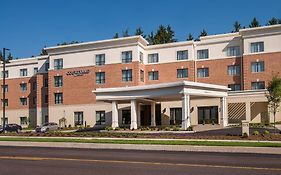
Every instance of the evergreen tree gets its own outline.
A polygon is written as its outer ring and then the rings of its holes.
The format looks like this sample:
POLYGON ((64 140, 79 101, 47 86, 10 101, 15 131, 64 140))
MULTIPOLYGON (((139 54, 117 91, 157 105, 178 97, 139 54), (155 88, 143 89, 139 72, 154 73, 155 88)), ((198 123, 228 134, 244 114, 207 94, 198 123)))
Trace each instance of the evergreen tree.
POLYGON ((235 21, 234 25, 233 23, 234 31, 232 32, 239 32, 239 31, 241 28, 241 24, 237 21, 235 21))
POLYGON ((11 53, 9 53, 7 57, 8 60, 13 60, 13 57, 11 53))
POLYGON ((155 34, 152 31, 150 35, 149 34, 147 40, 148 40, 150 44, 161 44, 175 42, 177 41, 174 37, 175 34, 173 30, 169 24, 166 28, 164 25, 160 25, 158 29, 155 34))
POLYGON ((143 31, 141 27, 138 27, 135 32, 135 35, 140 35, 145 38, 144 32, 143 31))
POLYGON ((43 49, 47 47, 45 46, 43 46, 45 47, 41 49, 41 54, 40 52, 41 57, 43 55, 48 55, 47 51, 43 49))
POLYGON ((118 35, 117 31, 113 37, 114 38, 119 38, 119 33, 118 35))
POLYGON ((259 27, 260 26, 259 21, 255 18, 257 17, 254 17, 249 26, 250 28, 259 27))
POLYGON ((186 40, 189 41, 193 40, 194 39, 192 34, 190 33, 189 33, 186 40))
POLYGON ((130 37, 129 32, 127 28, 124 32, 123 30, 123 37, 129 37, 129 35, 130 37))
POLYGON ((274 17, 272 18, 268 21, 267 25, 275 25, 279 23, 280 22, 279 19, 278 19, 274 17))
POLYGON ((146 38, 146 39, 149 43, 150 44, 154 44, 155 43, 154 38, 154 33, 152 32, 149 34, 148 35, 146 38))
POLYGON ((207 36, 208 35, 206 30, 204 28, 200 33, 199 37, 207 36))

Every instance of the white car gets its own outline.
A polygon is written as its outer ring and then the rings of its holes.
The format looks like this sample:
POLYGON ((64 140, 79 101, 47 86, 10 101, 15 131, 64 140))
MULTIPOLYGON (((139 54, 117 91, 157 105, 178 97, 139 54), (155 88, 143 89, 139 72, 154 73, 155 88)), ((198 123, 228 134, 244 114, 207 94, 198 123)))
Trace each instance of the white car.
POLYGON ((49 122, 51 123, 46 123, 39 127, 36 127, 35 131, 37 132, 41 132, 44 133, 45 132, 58 130, 58 124, 53 122, 49 122))

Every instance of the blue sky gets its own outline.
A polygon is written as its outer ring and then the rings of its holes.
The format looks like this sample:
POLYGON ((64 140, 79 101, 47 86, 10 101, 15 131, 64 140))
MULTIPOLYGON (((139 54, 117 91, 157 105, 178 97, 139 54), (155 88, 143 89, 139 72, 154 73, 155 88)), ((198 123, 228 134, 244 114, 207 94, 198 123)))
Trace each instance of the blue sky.
POLYGON ((0 48, 5 47, 10 48, 14 57, 28 57, 39 54, 42 47, 47 46, 52 46, 65 41, 91 41, 112 38, 115 32, 121 33, 127 28, 132 35, 137 27, 142 27, 145 33, 149 33, 153 30, 155 31, 160 24, 166 25, 170 24, 175 31, 177 40, 185 40, 188 33, 192 33, 196 37, 203 28, 207 30, 208 34, 228 33, 232 30, 234 21, 238 20, 244 26, 248 26, 253 17, 257 17, 261 24, 265 24, 267 20, 273 17, 281 18, 281 0, 237 0, 233 1, 221 0, 203 0, 199 1, 179 0, 102 0, 98 1, 92 0, 1 0, 0 5, 0 48))

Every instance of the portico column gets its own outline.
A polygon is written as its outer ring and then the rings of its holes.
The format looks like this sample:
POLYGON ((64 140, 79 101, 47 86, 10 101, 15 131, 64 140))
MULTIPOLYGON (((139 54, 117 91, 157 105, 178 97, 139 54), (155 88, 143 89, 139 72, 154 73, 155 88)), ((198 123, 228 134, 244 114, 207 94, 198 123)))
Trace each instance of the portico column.
POLYGON ((221 112, 220 110, 221 114, 221 120, 220 122, 221 126, 226 127, 228 124, 227 108, 227 106, 226 97, 222 97, 220 98, 220 102, 221 112))
POLYGON ((247 101, 246 104, 246 121, 250 122, 251 120, 251 106, 250 101, 247 101))
POLYGON ((119 127, 118 120, 118 105, 117 101, 112 101, 112 128, 115 129, 117 127, 119 127))
POLYGON ((152 102, 151 105, 151 126, 154 127, 156 126, 155 112, 155 102, 152 102))
POLYGON ((184 94, 182 98, 182 129, 185 130, 189 127, 191 126, 190 115, 190 95, 188 94, 184 94))
POLYGON ((139 103, 137 103, 137 126, 141 126, 141 104, 139 103))
POLYGON ((136 100, 131 100, 131 120, 130 129, 137 129, 137 104, 136 100))

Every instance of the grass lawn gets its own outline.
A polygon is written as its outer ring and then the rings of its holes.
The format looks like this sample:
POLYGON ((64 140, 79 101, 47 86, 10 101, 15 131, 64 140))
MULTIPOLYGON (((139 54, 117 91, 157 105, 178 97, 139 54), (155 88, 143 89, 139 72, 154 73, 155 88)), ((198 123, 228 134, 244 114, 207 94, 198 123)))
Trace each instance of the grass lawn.
POLYGON ((125 140, 119 139, 121 140, 105 139, 83 139, 61 138, 22 138, 16 137, 18 138, 6 137, 0 137, 0 141, 13 141, 34 142, 60 142, 81 143, 94 143, 115 144, 142 144, 163 145, 187 145, 208 146, 228 146, 249 147, 281 147, 281 143, 259 142, 243 142, 211 141, 191 141, 169 140, 125 140))

